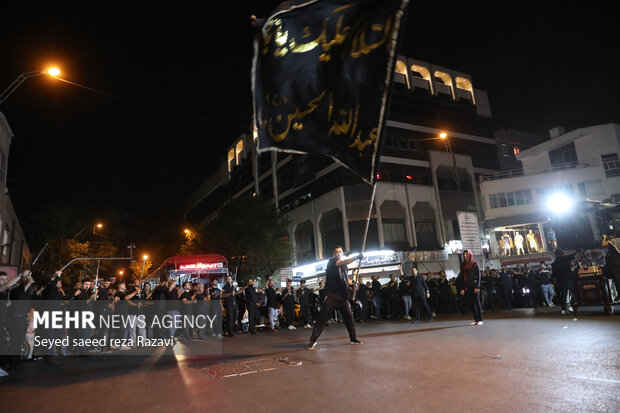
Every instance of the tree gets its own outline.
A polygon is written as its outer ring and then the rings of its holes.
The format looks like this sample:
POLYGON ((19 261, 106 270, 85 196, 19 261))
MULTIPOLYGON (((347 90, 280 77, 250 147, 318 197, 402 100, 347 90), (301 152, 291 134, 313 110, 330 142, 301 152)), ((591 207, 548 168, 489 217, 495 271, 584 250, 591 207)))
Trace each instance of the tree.
POLYGON ((146 279, 149 270, 152 266, 152 262, 149 258, 132 261, 129 267, 133 275, 132 279, 142 279, 142 280, 146 279))
POLYGON ((231 200, 222 207, 218 216, 200 229, 196 238, 192 243, 192 248, 186 248, 187 253, 203 253, 208 252, 221 254, 227 257, 230 272, 237 275, 237 280, 240 284, 251 278, 260 279, 264 281, 271 276, 280 268, 290 264, 291 254, 288 231, 288 220, 283 214, 279 213, 269 201, 260 197, 240 197, 231 200))

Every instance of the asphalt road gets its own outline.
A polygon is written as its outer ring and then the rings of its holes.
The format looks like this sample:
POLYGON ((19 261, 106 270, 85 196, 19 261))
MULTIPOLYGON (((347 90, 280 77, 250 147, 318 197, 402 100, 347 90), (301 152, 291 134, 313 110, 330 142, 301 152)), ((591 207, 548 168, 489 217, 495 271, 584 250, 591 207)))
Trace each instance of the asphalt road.
POLYGON ((604 316, 599 308, 584 309, 579 317, 563 316, 555 309, 522 309, 485 315, 484 326, 469 326, 470 318, 458 315, 439 317, 432 323, 413 324, 406 321, 372 322, 356 326, 363 345, 349 345, 346 330, 341 324, 326 328, 314 351, 304 350, 311 330, 301 329, 224 338, 221 356, 179 356, 180 346, 201 346, 200 342, 177 344, 174 351, 147 356, 102 355, 84 358, 64 357, 54 367, 39 361, 27 362, 22 370, 0 380, 0 405, 2 412, 154 412, 239 411, 245 409, 256 412, 545 412, 620 412, 620 316, 604 316))

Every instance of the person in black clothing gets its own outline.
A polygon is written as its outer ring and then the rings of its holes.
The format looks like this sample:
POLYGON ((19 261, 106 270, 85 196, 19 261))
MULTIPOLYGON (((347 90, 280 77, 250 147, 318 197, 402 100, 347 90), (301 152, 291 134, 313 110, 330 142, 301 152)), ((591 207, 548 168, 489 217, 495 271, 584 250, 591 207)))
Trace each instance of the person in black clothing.
MULTIPOLYGON (((183 291, 179 297, 180 303, 181 315, 191 317, 193 314, 193 307, 195 296, 195 294, 192 290, 192 284, 188 281, 183 282, 183 291)), ((193 333, 190 323, 184 323, 184 327, 181 332, 180 338, 184 340, 188 340, 192 339, 193 333)))
POLYGON ((270 331, 274 332, 278 330, 276 330, 276 321, 278 320, 278 316, 277 301, 278 303, 277 295, 273 287, 274 281, 270 279, 267 284, 266 294, 267 298, 267 304, 269 315, 269 319, 270 331))
POLYGON ((300 284, 300 288, 296 291, 297 297, 297 301, 299 302, 301 313, 301 321, 304 328, 311 328, 311 304, 310 302, 312 293, 306 286, 306 280, 301 280, 300 284))
POLYGON ((367 285, 363 283, 363 281, 359 277, 356 295, 356 299, 360 302, 361 307, 360 312, 360 319, 362 322, 366 322, 368 318, 369 310, 369 289, 367 285))
POLYGON ((381 320, 382 293, 382 284, 378 281, 379 275, 375 273, 372 277, 372 285, 371 283, 372 296, 373 312, 372 317, 378 320, 381 320))
POLYGON ((472 307, 474 318, 472 325, 482 325, 482 307, 480 301, 480 293, 481 277, 478 265, 475 261, 472 253, 468 250, 463 250, 463 261, 461 264, 460 274, 462 278, 461 294, 465 296, 467 304, 472 307))
POLYGON ((556 258, 552 265, 552 274, 556 277, 557 281, 562 309, 561 313, 565 315, 567 311, 572 311, 571 302, 571 296, 574 289, 574 272, 577 266, 576 264, 574 255, 565 255, 562 250, 559 249, 555 251, 556 258))
MULTIPOLYGON (((194 298, 195 302, 194 307, 194 313, 197 317, 197 320, 199 315, 203 315, 203 316, 207 314, 207 305, 206 301, 207 297, 204 284, 200 283, 194 283, 195 285, 195 294, 194 298)), ((206 325, 201 327, 199 322, 195 327, 198 339, 206 339, 206 325)))
POLYGON ((502 264, 499 272, 500 284, 500 294, 501 300, 504 304, 504 305, 508 310, 512 310, 513 292, 513 281, 514 275, 513 271, 507 269, 506 265, 502 264))
POLYGON ((286 279, 286 287, 282 290, 281 295, 281 300, 283 304, 284 313, 288 329, 292 330, 296 329, 294 325, 294 316, 295 296, 295 292, 290 279, 286 279))
POLYGON ((326 270, 325 301, 322 305, 321 313, 318 320, 315 324, 307 349, 310 350, 314 349, 316 343, 330 316, 334 310, 338 309, 342 316, 350 338, 350 344, 361 344, 361 341, 357 339, 354 324, 353 314, 348 299, 348 288, 351 283, 347 274, 348 264, 363 258, 362 254, 344 260, 342 247, 338 246, 334 249, 333 257, 328 260, 326 270))
POLYGON ((423 308, 428 316, 428 321, 433 321, 433 317, 432 312, 428 304, 427 300, 430 296, 430 293, 428 285, 424 276, 418 273, 418 269, 414 266, 412 266, 411 271, 413 277, 411 287, 413 294, 413 298, 416 318, 413 323, 420 323, 421 317, 421 311, 423 308))
POLYGON ((238 316, 238 309, 236 297, 236 290, 233 284, 232 278, 230 275, 226 277, 226 283, 223 287, 221 296, 224 301, 224 305, 226 310, 227 316, 226 318, 227 322, 227 337, 234 337, 235 335, 234 328, 236 320, 238 316))
POLYGON ((254 279, 249 279, 246 286, 244 291, 245 297, 245 304, 248 312, 249 332, 252 334, 256 334, 255 328, 258 321, 258 294, 254 287, 254 279))
POLYGON ((32 288, 34 282, 29 270, 26 270, 19 281, 18 286, 10 290, 8 296, 11 301, 11 305, 8 309, 7 322, 7 330, 11 335, 8 352, 9 356, 9 369, 22 369, 20 350, 21 346, 25 339, 28 325, 27 316, 30 309, 30 305, 29 301, 34 299, 32 288))
POLYGON ((525 275, 526 279, 526 284, 529 291, 530 301, 531 307, 536 308, 539 303, 539 293, 538 278, 536 272, 531 268, 531 264, 528 262, 526 262, 524 270, 525 275))
POLYGON ((441 309, 447 312, 452 312, 456 311, 456 304, 452 289, 447 279, 448 278, 444 270, 440 271, 440 276, 438 284, 439 297, 441 305, 441 309))

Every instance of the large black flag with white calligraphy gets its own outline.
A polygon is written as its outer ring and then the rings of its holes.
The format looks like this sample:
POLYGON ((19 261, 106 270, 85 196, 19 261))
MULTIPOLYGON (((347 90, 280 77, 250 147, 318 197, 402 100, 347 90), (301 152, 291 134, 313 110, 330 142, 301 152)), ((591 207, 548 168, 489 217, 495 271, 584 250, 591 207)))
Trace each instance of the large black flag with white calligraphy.
POLYGON ((316 153, 330 156, 359 175, 367 182, 374 183, 379 161, 380 142, 385 122, 387 102, 393 73, 396 49, 402 20, 409 0, 315 0, 283 2, 265 21, 255 21, 259 30, 256 38, 253 68, 253 88, 255 127, 259 141, 259 150, 275 150, 300 153, 316 153))

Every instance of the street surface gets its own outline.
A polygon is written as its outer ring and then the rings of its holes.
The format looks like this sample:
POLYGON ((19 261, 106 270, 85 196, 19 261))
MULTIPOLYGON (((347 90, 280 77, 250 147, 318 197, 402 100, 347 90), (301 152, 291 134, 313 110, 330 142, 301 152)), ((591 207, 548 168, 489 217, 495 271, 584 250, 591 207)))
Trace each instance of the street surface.
MULTIPOLYGON (((188 412, 205 411, 234 412, 246 409, 258 412, 562 412, 620 412, 620 317, 603 315, 602 308, 583 308, 579 317, 561 315, 557 306, 552 309, 516 309, 511 312, 485 313, 484 326, 469 326, 470 318, 461 315, 439 316, 431 323, 414 324, 408 321, 371 322, 356 327, 363 346, 349 345, 346 330, 340 323, 326 328, 314 351, 304 350, 311 330, 301 328, 274 333, 260 332, 257 336, 243 335, 224 339, 222 357, 175 356, 172 351, 150 356, 97 355, 86 359, 64 357, 54 367, 39 361, 27 362, 21 371, 0 380, 1 412, 188 412)), ((200 346, 197 341, 186 345, 200 346)))

